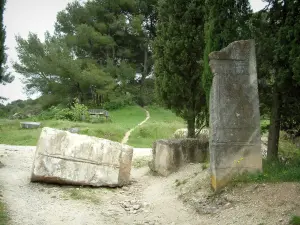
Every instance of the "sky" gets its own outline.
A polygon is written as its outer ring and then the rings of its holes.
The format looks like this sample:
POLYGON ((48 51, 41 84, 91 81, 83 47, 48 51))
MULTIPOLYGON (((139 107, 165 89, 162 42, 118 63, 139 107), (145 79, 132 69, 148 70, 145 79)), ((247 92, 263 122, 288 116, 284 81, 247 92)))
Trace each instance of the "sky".
MULTIPOLYGON (((44 38, 44 33, 47 31, 53 32, 57 13, 65 8, 69 2, 74 0, 7 0, 6 7, 4 14, 4 24, 6 27, 6 41, 8 60, 9 71, 15 76, 15 80, 12 83, 4 85, 0 85, 0 96, 8 98, 9 102, 20 99, 27 99, 28 97, 23 90, 23 85, 21 80, 22 76, 14 72, 11 67, 11 61, 18 61, 17 53, 15 49, 16 45, 15 36, 19 35, 25 39, 30 31, 37 34, 42 41, 44 38)), ((266 4, 260 0, 249 0, 254 11, 262 9, 266 4)), ((34 99, 37 95, 29 96, 34 99)))

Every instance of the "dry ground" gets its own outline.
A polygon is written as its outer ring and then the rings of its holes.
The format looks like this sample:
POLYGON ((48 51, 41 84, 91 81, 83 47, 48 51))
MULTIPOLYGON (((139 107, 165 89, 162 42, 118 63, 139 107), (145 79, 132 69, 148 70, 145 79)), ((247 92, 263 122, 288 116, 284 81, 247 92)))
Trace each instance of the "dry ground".
POLYGON ((208 180, 208 170, 203 170, 201 165, 189 165, 178 172, 166 178, 159 177, 151 175, 147 167, 137 168, 132 168, 132 183, 127 187, 115 189, 71 187, 33 183, 29 182, 34 153, 34 147, 6 146, 0 144, 0 160, 4 165, 0 170, 0 190, 2 190, 2 200, 7 203, 13 225, 78 225, 85 225, 146 224, 176 224, 180 225, 239 224, 247 225, 270 224, 288 224, 291 215, 300 213, 300 183, 262 184, 241 185, 229 188, 221 194, 215 195, 210 191, 208 180))

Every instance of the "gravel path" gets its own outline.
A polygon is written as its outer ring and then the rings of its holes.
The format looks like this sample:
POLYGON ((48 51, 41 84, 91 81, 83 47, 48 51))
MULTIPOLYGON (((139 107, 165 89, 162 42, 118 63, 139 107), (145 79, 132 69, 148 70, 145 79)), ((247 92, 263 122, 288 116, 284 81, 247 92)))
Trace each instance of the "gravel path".
MULTIPOLYGON (((12 220, 13 225, 77 225, 94 225, 141 224, 198 224, 193 216, 194 210, 188 211, 186 206, 177 198, 173 188, 175 177, 172 179, 157 177, 150 175, 147 167, 139 169, 132 169, 132 184, 126 187, 113 189, 99 188, 83 188, 66 186, 39 184, 41 183, 30 183, 31 168, 33 161, 35 147, 28 147, 0 145, 0 151, 1 161, 5 166, 0 169, 0 189, 3 195, 3 201, 7 203, 12 220), (166 205, 171 206, 166 209, 166 205)), ((151 149, 146 150, 140 154, 138 153, 140 149, 135 149, 135 158, 149 154, 151 149)))
POLYGON ((121 142, 122 144, 126 144, 128 141, 131 134, 136 128, 140 126, 146 122, 150 119, 150 115, 149 111, 148 111, 145 109, 144 109, 146 113, 146 117, 145 120, 144 120, 136 126, 128 131, 126 133, 124 137, 121 142))
MULTIPOLYGON (((102 188, 86 188, 35 183, 30 182, 31 168, 33 161, 35 147, 15 146, 0 145, 0 158, 4 166, 0 170, 0 198, 7 204, 13 225, 124 225, 213 225, 217 224, 224 225, 256 225, 260 224, 269 225, 287 225, 291 215, 300 215, 300 183, 260 184, 242 185, 229 189, 218 195, 213 195, 209 188, 208 170, 203 171, 200 164, 188 165, 176 173, 172 174, 167 178, 150 175, 148 167, 144 167, 139 169, 133 168, 131 175, 131 185, 121 188, 110 189, 102 188)), ((150 155, 151 149, 134 149, 134 158, 150 155)))

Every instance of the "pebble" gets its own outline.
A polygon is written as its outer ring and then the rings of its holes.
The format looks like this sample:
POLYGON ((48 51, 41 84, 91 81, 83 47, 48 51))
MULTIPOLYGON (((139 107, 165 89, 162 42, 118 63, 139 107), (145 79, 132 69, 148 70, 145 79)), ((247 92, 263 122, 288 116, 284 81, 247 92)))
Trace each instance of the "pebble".
POLYGON ((134 205, 133 208, 135 210, 137 210, 141 208, 141 205, 134 205))
POLYGON ((124 191, 129 191, 129 187, 125 186, 123 186, 122 189, 124 191))

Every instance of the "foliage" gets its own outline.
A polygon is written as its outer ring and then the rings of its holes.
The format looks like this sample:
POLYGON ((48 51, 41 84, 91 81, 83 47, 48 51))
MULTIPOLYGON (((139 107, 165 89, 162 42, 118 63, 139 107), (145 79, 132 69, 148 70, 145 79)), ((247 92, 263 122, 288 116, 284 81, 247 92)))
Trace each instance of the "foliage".
POLYGON ((293 216, 292 217, 289 223, 291 225, 300 225, 300 217, 295 215, 293 216))
POLYGON ((5 53, 5 38, 6 34, 5 29, 3 22, 4 7, 5 7, 6 0, 0 0, 0 83, 2 82, 3 76, 3 66, 5 63, 6 58, 5 53))
MULTIPOLYGON (((65 10, 58 13, 55 28, 55 34, 51 36, 48 32, 45 36, 45 42, 41 42, 36 34, 29 34, 27 40, 17 36, 19 62, 14 63, 15 70, 24 75, 27 92, 40 92, 44 95, 57 96, 62 96, 70 103, 74 97, 78 98, 80 103, 100 106, 113 100, 110 95, 118 98, 129 93, 140 96, 144 105, 143 96, 152 91, 148 83, 153 83, 153 79, 148 76, 153 65, 151 48, 149 44, 155 33, 155 25, 156 17, 155 8, 156 0, 147 1, 143 0, 121 1, 95 0, 82 3, 76 1, 68 4, 65 10)), ((59 98, 59 103, 66 104, 65 100, 59 98)))
POLYGON ((82 104, 75 103, 75 104, 76 105, 72 106, 71 111, 73 115, 73 121, 83 121, 81 120, 89 121, 89 118, 88 107, 82 104))
MULTIPOLYGON (((5 52, 6 48, 5 47, 5 43, 6 33, 5 28, 3 22, 3 16, 5 8, 6 0, 0 0, 0 84, 2 84, 11 83, 14 79, 14 78, 7 70, 6 62, 7 60, 7 56, 5 52)), ((6 99, 0 96, 0 101, 3 100, 5 100, 6 99)))
POLYGON ((212 74, 210 70, 209 63, 209 59, 208 55, 214 51, 218 51, 225 47, 232 42, 238 40, 242 39, 244 40, 250 37, 250 24, 251 10, 250 5, 248 0, 226 0, 221 3, 217 0, 210 0, 206 2, 205 13, 205 50, 203 56, 204 63, 204 67, 202 77, 202 84, 206 94, 207 100, 209 99, 210 91, 212 83, 212 74))
POLYGON ((254 174, 244 174, 236 177, 234 181, 237 182, 285 182, 300 181, 300 166, 299 168, 300 160, 300 152, 293 143, 289 140, 285 140, 285 138, 281 138, 279 145, 279 149, 282 160, 276 161, 271 162, 263 159, 263 172, 254 174))
POLYGON ((6 207, 4 203, 0 201, 0 225, 7 225, 9 221, 9 219, 6 207))
POLYGON ((257 64, 259 79, 260 99, 262 103, 262 111, 270 115, 269 141, 268 148, 268 157, 270 161, 278 158, 278 149, 279 133, 280 129, 284 130, 295 136, 300 136, 300 131, 299 102, 297 97, 300 90, 299 68, 299 58, 300 48, 299 44, 300 38, 299 34, 300 26, 300 21, 296 18, 300 18, 300 5, 299 1, 290 1, 268 0, 268 7, 260 12, 253 15, 252 22, 252 31, 254 36, 257 41, 257 64))
POLYGON ((166 107, 174 111, 178 115, 185 119, 188 123, 189 137, 195 136, 195 122, 196 118, 205 115, 205 109, 204 111, 205 101, 204 92, 199 82, 202 71, 202 66, 199 60, 203 56, 204 46, 203 34, 204 28, 204 0, 192 0, 188 1, 184 0, 168 0, 159 2, 158 11, 157 34, 154 44, 155 62, 155 74, 156 90, 159 97, 166 107))

